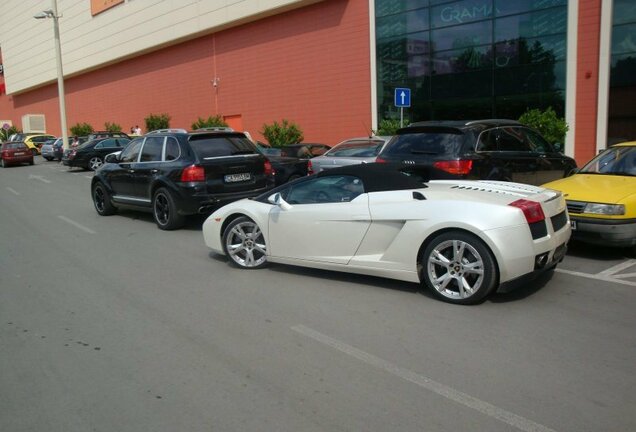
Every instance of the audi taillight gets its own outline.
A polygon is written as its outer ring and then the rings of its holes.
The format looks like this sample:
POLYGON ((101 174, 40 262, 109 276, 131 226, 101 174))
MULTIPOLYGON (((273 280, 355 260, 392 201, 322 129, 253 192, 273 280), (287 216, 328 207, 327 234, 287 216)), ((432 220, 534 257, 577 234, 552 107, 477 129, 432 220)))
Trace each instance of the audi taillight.
POLYGON ((201 182, 205 181, 205 171, 203 167, 195 165, 190 165, 183 170, 181 176, 181 182, 201 182))
POLYGON ((308 160, 307 167, 307 175, 313 175, 314 173, 313 166, 311 160, 308 160))
POLYGON ((472 169, 473 161, 471 160, 450 160, 446 161, 436 161, 433 165, 434 167, 454 175, 466 175, 470 173, 472 169))
POLYGON ((267 176, 271 176, 275 175, 275 171, 271 164, 269 160, 265 160, 264 163, 264 174, 267 176))
POLYGON ((519 208, 523 213, 526 219, 529 224, 545 220, 545 216, 542 209, 541 204, 537 202, 523 199, 519 199, 509 204, 511 206, 519 208))

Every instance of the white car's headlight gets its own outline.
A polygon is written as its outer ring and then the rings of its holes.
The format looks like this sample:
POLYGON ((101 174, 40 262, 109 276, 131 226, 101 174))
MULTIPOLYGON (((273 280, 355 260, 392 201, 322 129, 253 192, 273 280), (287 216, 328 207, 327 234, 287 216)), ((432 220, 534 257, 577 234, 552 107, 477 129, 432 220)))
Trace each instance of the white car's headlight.
POLYGON ((622 204, 608 204, 588 203, 585 207, 583 213, 595 214, 610 215, 625 215, 625 206, 622 204))

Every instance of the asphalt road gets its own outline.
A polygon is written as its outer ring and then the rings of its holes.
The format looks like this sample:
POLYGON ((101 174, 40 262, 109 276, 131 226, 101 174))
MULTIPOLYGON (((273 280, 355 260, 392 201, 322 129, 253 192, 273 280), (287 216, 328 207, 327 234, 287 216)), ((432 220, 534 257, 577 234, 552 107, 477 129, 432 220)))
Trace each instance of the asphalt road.
POLYGON ((90 431, 331 431, 526 431, 531 432, 636 431, 636 260, 620 251, 574 245, 559 270, 508 294, 499 294, 480 306, 463 307, 444 304, 419 291, 417 285, 376 278, 273 265, 264 270, 244 271, 231 268, 223 258, 210 254, 203 243, 200 218, 192 219, 184 230, 160 232, 149 215, 128 212, 109 217, 97 216, 89 196, 91 172, 73 171, 38 157, 35 165, 0 170, 0 431, 90 431))

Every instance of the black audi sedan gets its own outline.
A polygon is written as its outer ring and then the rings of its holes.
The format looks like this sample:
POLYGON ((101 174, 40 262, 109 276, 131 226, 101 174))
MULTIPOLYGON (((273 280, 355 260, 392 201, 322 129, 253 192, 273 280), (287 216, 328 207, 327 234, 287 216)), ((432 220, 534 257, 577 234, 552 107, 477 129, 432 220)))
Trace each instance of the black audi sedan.
POLYGON ((187 215, 207 214, 223 204, 240 199, 256 196, 274 187, 274 172, 269 161, 243 133, 230 131, 202 131, 190 132, 180 129, 166 129, 151 132, 142 137, 133 139, 124 151, 106 156, 106 162, 96 173, 92 180, 91 192, 96 212, 104 216, 114 214, 119 207, 151 212, 158 227, 163 230, 179 229, 184 223, 187 215))
POLYGON ((538 185, 571 175, 577 167, 574 159, 563 154, 560 146, 550 144, 536 131, 513 120, 492 119, 471 121, 430 121, 413 123, 409 126, 398 130, 396 135, 383 149, 378 156, 377 161, 398 163, 436 168, 443 178, 456 178, 512 181, 527 184, 538 185))
POLYGON ((95 171, 103 165, 105 156, 111 153, 120 151, 127 146, 130 141, 130 138, 120 137, 116 138, 112 137, 101 138, 90 140, 76 148, 72 149, 65 153, 62 159, 63 164, 70 167, 78 167, 95 171))

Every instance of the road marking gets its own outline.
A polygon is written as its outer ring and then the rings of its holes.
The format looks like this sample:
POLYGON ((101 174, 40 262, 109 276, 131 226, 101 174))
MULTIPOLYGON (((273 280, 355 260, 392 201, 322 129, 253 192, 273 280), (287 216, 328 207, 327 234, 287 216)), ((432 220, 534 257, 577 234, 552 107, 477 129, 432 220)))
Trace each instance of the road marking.
POLYGON ((628 281, 617 278, 620 276, 608 277, 610 276, 605 276, 600 273, 595 275, 596 274, 591 274, 557 268, 555 271, 561 273, 568 274, 576 276, 608 282, 636 287, 636 282, 628 281))
POLYGON ((462 392, 435 381, 427 377, 403 368, 337 340, 302 325, 298 325, 290 328, 297 332, 353 357, 363 362, 394 375, 455 402, 510 425, 524 432, 555 432, 554 430, 505 410, 462 392))
POLYGON ((614 274, 626 269, 634 265, 636 265, 636 260, 631 259, 619 264, 614 266, 599 273, 597 274, 600 276, 614 276, 614 274))
POLYGON ((94 176, 85 175, 84 177, 88 179, 92 179, 93 177, 94 176))
POLYGON ((636 278, 636 273, 625 273, 627 274, 614 275, 615 278, 636 278))
POLYGON ((35 175, 29 174, 29 179, 36 179, 45 183, 51 183, 51 181, 46 179, 42 176, 35 175))
POLYGON ((6 187, 7 190, 17 196, 20 196, 21 194, 12 188, 10 187, 6 187))
POLYGON ((64 216, 58 214, 58 218, 76 227, 77 228, 90 234, 96 234, 96 232, 64 216))

